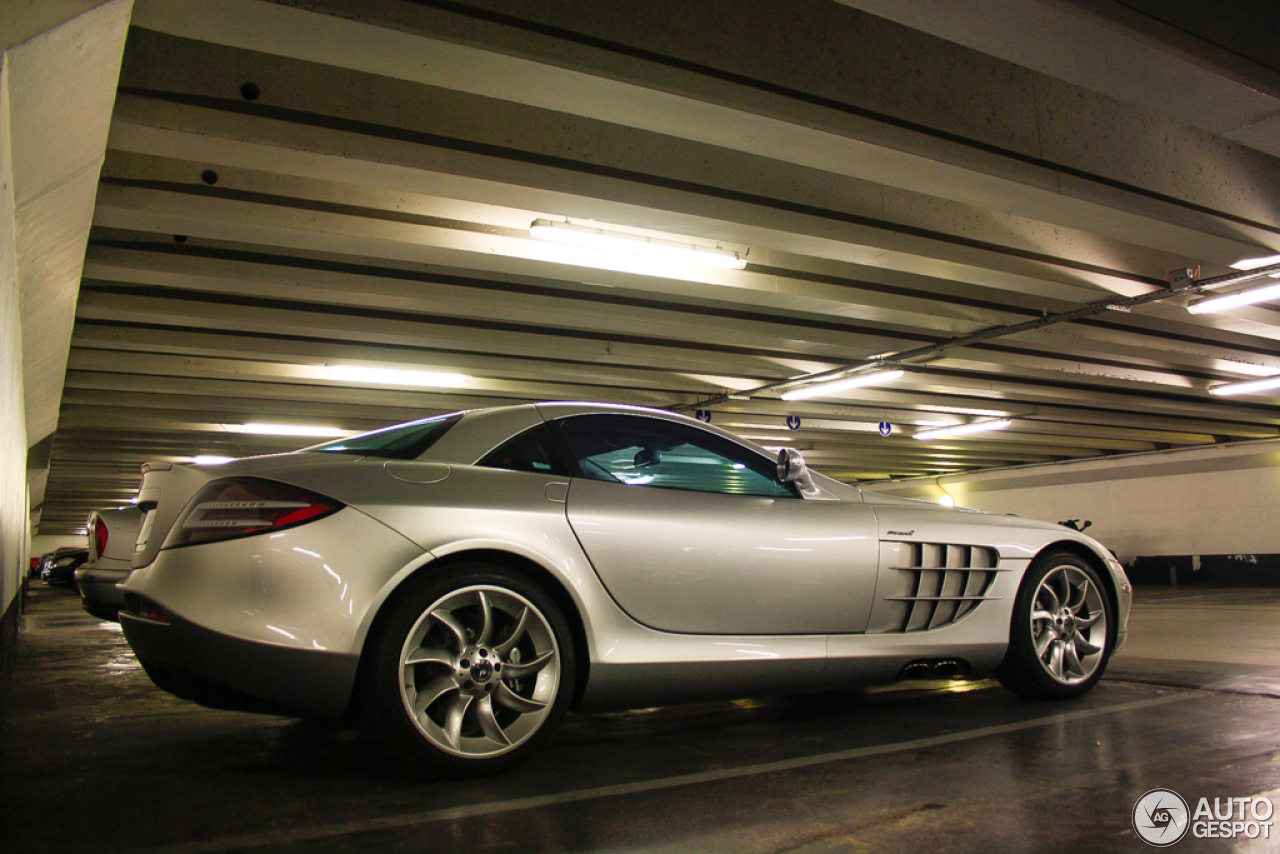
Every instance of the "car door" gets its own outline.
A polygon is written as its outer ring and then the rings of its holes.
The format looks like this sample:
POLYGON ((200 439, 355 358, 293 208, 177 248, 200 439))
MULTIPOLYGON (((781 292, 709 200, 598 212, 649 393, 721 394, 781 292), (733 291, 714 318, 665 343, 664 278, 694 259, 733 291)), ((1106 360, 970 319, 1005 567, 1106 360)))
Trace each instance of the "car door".
POLYGON ((717 434, 685 423, 641 416, 612 414, 572 416, 554 423, 575 472, 567 496, 568 519, 585 552, 612 597, 634 620, 667 632, 728 635, 831 634, 864 631, 874 595, 878 543, 872 508, 857 502, 803 499, 791 486, 778 483, 774 461, 717 434))

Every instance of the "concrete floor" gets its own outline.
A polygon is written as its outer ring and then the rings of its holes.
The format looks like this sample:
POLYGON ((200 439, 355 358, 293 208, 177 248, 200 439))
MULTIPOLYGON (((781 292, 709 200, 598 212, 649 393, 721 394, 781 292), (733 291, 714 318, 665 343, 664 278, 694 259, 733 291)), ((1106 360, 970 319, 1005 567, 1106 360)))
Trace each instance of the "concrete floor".
MULTIPOLYGON (((285 719, 205 710, 158 692, 138 668, 117 626, 84 615, 73 593, 33 585, 0 747, 0 852, 40 852, 412 851, 621 852, 997 852, 1129 852, 1149 850, 1130 829, 1130 810, 1144 791, 1165 786, 1189 800, 1265 795, 1280 804, 1280 590, 1140 590, 1131 625, 1133 639, 1096 690, 1070 704, 1021 702, 993 683, 948 683, 569 718, 554 741, 522 768, 497 779, 462 782, 421 779, 387 760, 360 731, 285 719)), ((1230 841, 1185 837, 1175 852, 1278 851, 1280 839, 1230 841)))

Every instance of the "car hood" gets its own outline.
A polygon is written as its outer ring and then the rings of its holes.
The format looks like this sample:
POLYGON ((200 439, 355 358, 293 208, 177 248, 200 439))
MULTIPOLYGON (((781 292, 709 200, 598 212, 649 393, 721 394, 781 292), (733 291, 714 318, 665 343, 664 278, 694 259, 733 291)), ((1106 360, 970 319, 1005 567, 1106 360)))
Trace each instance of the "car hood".
POLYGON ((946 528, 948 522, 997 527, 1026 532, 1048 532, 1057 540, 1078 542, 1088 547, 1105 559, 1113 556, 1110 550, 1099 541, 1074 529, 1052 522, 1006 514, 1002 515, 968 508, 948 508, 926 500, 898 497, 864 490, 862 494, 864 503, 883 509, 887 512, 877 514, 883 519, 926 520, 930 527, 946 528))

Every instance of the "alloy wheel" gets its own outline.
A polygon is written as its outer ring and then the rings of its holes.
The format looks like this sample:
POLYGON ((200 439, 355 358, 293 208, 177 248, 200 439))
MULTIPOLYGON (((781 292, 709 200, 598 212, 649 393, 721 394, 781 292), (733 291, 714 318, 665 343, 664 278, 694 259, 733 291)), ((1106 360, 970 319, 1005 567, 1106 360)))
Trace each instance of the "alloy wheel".
POLYGON ((1049 571, 1041 581, 1034 596, 1030 617, 1033 647, 1037 658, 1047 674, 1062 685, 1076 685, 1089 679, 1104 660, 1108 627, 1102 592, 1092 578, 1078 567, 1068 564, 1062 564, 1049 571))
POLYGON ((539 609, 518 593, 495 585, 475 585, 449 592, 427 608, 409 633, 400 655, 401 696, 406 710, 419 732, 439 750, 464 758, 485 758, 510 752, 531 738, 548 717, 561 683, 561 657, 551 625, 539 609))

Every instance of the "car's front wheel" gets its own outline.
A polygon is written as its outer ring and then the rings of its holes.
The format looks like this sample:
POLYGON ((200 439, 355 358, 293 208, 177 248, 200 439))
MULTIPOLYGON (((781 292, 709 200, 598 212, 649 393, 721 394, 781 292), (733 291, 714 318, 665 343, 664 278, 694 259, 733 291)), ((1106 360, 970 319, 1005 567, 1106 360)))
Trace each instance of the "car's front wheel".
POLYGON ((1008 652, 995 674, 1002 684, 1023 696, 1039 698, 1067 698, 1079 696, 1091 689, 1102 676, 1111 651, 1112 605, 1097 571, 1081 558, 1067 552, 1049 552, 1037 559, 1024 575, 1014 607, 1008 652))
POLYGON ((410 581, 395 599, 372 647, 367 708, 369 721, 395 751, 432 770, 455 774, 478 774, 500 771, 524 759, 563 717, 573 693, 575 668, 572 638, 560 609, 544 591, 519 574, 498 566, 472 564, 455 566, 410 581))

